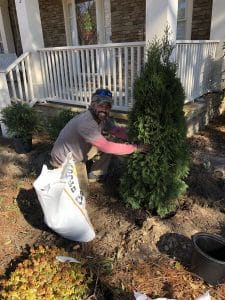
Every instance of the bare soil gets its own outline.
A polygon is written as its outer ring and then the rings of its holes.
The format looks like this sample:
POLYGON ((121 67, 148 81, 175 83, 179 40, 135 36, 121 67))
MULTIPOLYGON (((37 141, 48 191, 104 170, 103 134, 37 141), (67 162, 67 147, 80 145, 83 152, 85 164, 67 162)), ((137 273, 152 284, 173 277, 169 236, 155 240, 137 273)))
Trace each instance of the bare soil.
POLYGON ((43 221, 43 215, 34 190, 32 184, 40 173, 43 164, 48 164, 51 147, 47 137, 43 135, 36 136, 33 140, 33 150, 27 154, 18 154, 14 151, 12 140, 0 137, 0 276, 8 276, 22 258, 27 249, 34 244, 53 245, 65 248, 71 256, 86 260, 93 269, 96 276, 96 285, 95 294, 97 299, 134 299, 132 291, 136 290, 145 293, 152 299, 158 296, 179 299, 195 299, 208 290, 213 299, 225 299, 225 283, 214 287, 207 284, 190 271, 192 248, 192 235, 198 232, 215 233, 225 237, 225 179, 222 174, 220 179, 215 174, 215 169, 225 170, 225 116, 220 116, 203 131, 188 139, 189 143, 191 170, 187 181, 189 188, 187 192, 178 202, 178 208, 175 215, 162 219, 148 212, 139 210, 135 211, 125 207, 118 195, 117 190, 118 182, 117 178, 110 178, 104 183, 95 183, 90 185, 90 196, 86 199, 88 212, 96 232, 96 238, 90 243, 78 243, 64 239, 46 227, 43 221))

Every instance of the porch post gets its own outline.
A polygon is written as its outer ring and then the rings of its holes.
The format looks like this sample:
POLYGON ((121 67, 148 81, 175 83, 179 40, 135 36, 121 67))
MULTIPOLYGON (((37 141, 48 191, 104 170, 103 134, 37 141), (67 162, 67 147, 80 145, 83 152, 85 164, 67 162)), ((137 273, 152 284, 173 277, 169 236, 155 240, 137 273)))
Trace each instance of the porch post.
POLYGON ((160 39, 164 34, 165 29, 168 24, 171 32, 172 32, 172 36, 170 38, 175 41, 176 40, 177 22, 178 0, 146 0, 146 43, 148 44, 151 40, 155 38, 160 39))
POLYGON ((225 40, 225 32, 224 28, 225 24, 224 3, 224 1, 218 0, 213 0, 212 11, 211 26, 210 39, 213 40, 225 40))
POLYGON ((213 81, 215 84, 215 88, 220 90, 225 88, 225 77, 224 73, 225 67, 225 61, 223 56, 224 54, 223 47, 225 40, 225 32, 224 28, 225 24, 224 3, 224 1, 218 0, 213 0, 212 11, 211 25, 210 36, 210 40, 220 40, 220 43, 218 44, 216 53, 215 62, 213 70, 213 81))
POLYGON ((38 0, 15 0, 19 29, 20 33, 23 52, 32 52, 31 61, 31 66, 32 76, 34 87, 34 97, 38 99, 43 98, 43 86, 41 70, 39 55, 36 51, 40 48, 44 48, 44 43, 41 22, 38 0))
MULTIPOLYGON (((5 107, 10 105, 11 104, 10 97, 8 89, 7 81, 5 72, 4 71, 0 71, 0 112, 5 107)), ((6 137, 8 136, 6 127, 4 123, 0 122, 1 129, 2 131, 2 135, 6 137)))

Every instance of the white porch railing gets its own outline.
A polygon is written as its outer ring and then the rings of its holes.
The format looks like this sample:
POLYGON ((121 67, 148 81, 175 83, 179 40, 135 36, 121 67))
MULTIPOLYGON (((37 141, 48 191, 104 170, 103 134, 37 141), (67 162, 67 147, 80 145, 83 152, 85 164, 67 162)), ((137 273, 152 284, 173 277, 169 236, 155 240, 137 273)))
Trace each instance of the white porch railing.
POLYGON ((4 73, 5 75, 5 79, 7 83, 8 87, 8 90, 11 100, 18 101, 24 101, 28 103, 34 101, 34 97, 33 84, 31 72, 30 55, 30 53, 24 53, 11 64, 4 70, 0 70, 0 73, 4 73))
POLYGON ((185 91, 186 97, 186 102, 193 101, 193 100, 210 91, 215 90, 218 84, 215 80, 219 79, 214 72, 215 68, 214 67, 216 63, 216 51, 220 41, 193 41, 176 41, 176 60, 178 67, 177 74, 181 81, 185 91))
MULTIPOLYGON (((130 43, 112 44, 68 47, 46 48, 38 50, 38 54, 41 70, 39 75, 42 79, 42 89, 39 98, 35 89, 35 99, 34 96, 34 85, 32 79, 30 59, 30 54, 26 53, 19 58, 4 71, 0 71, 0 87, 1 85, 1 80, 5 80, 4 86, 8 86, 8 93, 11 99, 22 100, 30 103, 36 99, 87 107, 90 102, 92 93, 98 88, 109 88, 113 93, 114 101, 113 110, 129 111, 133 105, 133 83, 136 77, 140 74, 141 68, 144 62, 146 51, 144 42, 138 42, 136 43, 130 43)), ((185 90, 186 96, 186 102, 192 101, 211 90, 220 83, 213 79, 221 77, 214 74, 214 65, 217 63, 216 58, 216 51, 220 41, 177 41, 176 48, 176 60, 178 67, 177 74, 180 78, 185 90)), ((0 90, 0 102, 1 100, 1 92, 0 90)))
POLYGON ((45 98, 49 101, 86 106, 90 103, 92 94, 97 88, 106 87, 113 91, 114 99, 113 109, 118 110, 128 110, 132 107, 133 101, 133 82, 135 78, 140 72, 144 57, 144 52, 145 42, 138 42, 136 43, 110 44, 86 46, 55 48, 47 48, 39 50, 43 77, 45 98))

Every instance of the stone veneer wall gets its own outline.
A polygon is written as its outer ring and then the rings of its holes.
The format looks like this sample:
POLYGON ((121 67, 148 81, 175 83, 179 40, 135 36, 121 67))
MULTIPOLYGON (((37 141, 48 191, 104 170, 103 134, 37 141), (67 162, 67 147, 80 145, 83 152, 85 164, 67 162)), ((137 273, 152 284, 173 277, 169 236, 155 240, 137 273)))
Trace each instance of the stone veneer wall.
POLYGON ((112 41, 113 43, 120 42, 128 42, 141 41, 145 40, 145 0, 128 1, 126 0, 111 0, 111 11, 112 41))
POLYGON ((44 44, 45 47, 49 47, 66 46, 66 37, 64 20, 63 9, 62 0, 39 0, 39 4, 40 14, 42 25, 44 44))
POLYGON ((206 40, 210 39, 211 18, 212 14, 212 0, 193 0, 193 7, 192 24, 192 28, 191 39, 194 40, 206 40))

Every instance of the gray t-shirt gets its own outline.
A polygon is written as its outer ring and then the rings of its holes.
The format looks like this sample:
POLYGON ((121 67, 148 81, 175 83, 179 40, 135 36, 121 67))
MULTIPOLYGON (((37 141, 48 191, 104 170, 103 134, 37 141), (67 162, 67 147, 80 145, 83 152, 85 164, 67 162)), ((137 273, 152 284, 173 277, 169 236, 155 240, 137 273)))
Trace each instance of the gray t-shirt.
POLYGON ((102 136, 102 130, 110 130, 113 126, 109 119, 106 122, 98 124, 94 118, 89 110, 88 110, 70 120, 67 124, 61 131, 53 147, 51 154, 52 161, 55 163, 60 164, 64 162, 69 152, 72 152, 74 158, 76 162, 87 161, 87 154, 91 147, 90 141, 95 140, 102 136))

